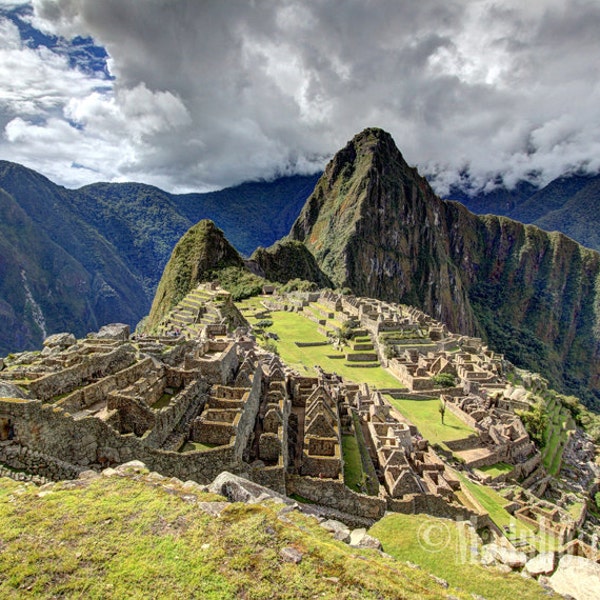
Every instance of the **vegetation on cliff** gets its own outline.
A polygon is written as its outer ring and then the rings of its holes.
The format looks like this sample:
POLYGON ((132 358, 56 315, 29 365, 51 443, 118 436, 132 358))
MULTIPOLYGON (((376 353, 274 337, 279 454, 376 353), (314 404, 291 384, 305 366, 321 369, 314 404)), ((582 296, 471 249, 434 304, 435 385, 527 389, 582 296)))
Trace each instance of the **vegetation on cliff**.
POLYGON ((332 287, 332 282, 319 267, 314 257, 304 244, 295 241, 283 240, 266 249, 260 247, 251 255, 250 262, 255 264, 268 280, 283 283, 296 279, 313 282, 320 288, 332 287))

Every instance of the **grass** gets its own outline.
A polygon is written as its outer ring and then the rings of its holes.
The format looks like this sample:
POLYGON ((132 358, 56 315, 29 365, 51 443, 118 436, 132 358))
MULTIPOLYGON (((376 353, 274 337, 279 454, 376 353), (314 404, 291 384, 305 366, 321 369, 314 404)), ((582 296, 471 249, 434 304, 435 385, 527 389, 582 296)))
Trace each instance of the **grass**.
POLYGON ((559 400, 551 396, 546 402, 546 406, 548 413, 548 423, 545 432, 546 443, 542 451, 542 463, 550 475, 557 476, 561 466, 563 452, 574 426, 570 413, 567 408, 563 406, 559 400))
POLYGON ((364 482, 365 476, 362 466, 361 456, 356 438, 354 434, 342 435, 342 448, 344 464, 344 482, 346 486, 355 491, 360 491, 364 482))
POLYGON ((473 429, 469 427, 448 410, 445 411, 444 424, 441 423, 441 417, 439 411, 440 403, 439 399, 422 400, 404 399, 397 399, 387 396, 388 401, 402 414, 410 420, 419 430, 422 435, 431 442, 441 443, 465 438, 474 433, 473 429))
POLYGON ((461 474, 457 473, 461 482, 481 506, 489 515, 492 520, 511 542, 519 540, 525 540, 539 551, 554 550, 558 548, 557 540, 553 536, 539 533, 530 525, 515 518, 504 508, 508 503, 506 499, 493 489, 487 486, 477 484, 469 480, 461 474))
POLYGON ((491 465, 479 467, 476 469, 486 475, 491 476, 493 479, 502 475, 507 474, 513 471, 514 467, 515 466, 502 462, 491 465))
POLYGON ((198 442, 187 441, 180 450, 180 452, 205 451, 214 448, 219 446, 215 444, 206 444, 198 442))
POLYGON ((376 367, 349 367, 344 364, 345 351, 336 351, 332 345, 299 348, 295 343, 296 341, 309 342, 324 342, 328 339, 318 332, 318 325, 298 313, 293 312, 273 311, 270 317, 274 324, 268 328, 268 332, 277 334, 279 340, 275 342, 281 358, 290 366, 305 375, 316 376, 315 365, 318 365, 327 372, 335 372, 350 381, 359 383, 364 382, 380 388, 388 387, 401 388, 402 386, 396 378, 380 366, 376 367), (339 359, 328 357, 339 355, 339 359))
POLYGON ((357 550, 335 540, 312 519, 294 511, 279 519, 280 504, 229 504, 217 519, 203 512, 196 503, 218 500, 217 496, 188 490, 169 479, 158 480, 149 474, 130 477, 103 477, 90 481, 64 482, 41 494, 36 486, 20 484, 11 480, 0 480, 0 597, 8 599, 61 597, 94 599, 201 598, 208 600, 258 599, 367 599, 384 598, 431 599, 443 597, 446 591, 425 572, 414 572, 401 563, 370 550, 357 550), (281 559, 281 550, 290 546, 301 553, 302 559, 298 565, 281 559))
POLYGON ((421 515, 389 514, 371 528, 370 533, 382 541, 384 551, 398 559, 412 562, 435 575, 444 579, 463 592, 470 595, 474 594, 488 598, 519 598, 519 600, 530 600, 548 598, 547 594, 536 582, 524 580, 520 575, 515 573, 503 574, 496 570, 479 565, 471 554, 478 545, 478 541, 463 523, 421 515))

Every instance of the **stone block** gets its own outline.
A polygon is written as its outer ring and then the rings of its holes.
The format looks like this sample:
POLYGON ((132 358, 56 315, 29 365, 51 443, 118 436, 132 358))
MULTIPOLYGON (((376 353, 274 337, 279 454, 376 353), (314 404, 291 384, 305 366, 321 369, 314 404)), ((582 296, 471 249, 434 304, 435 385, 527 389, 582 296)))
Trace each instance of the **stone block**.
POLYGON ((70 333, 59 333, 48 336, 43 342, 43 346, 47 348, 56 348, 65 349, 75 345, 77 341, 74 335, 70 333))
POLYGON ((493 543, 487 545, 485 548, 485 552, 493 557, 497 561, 514 569, 522 568, 526 563, 528 559, 526 553, 510 548, 493 543))
POLYGON ((597 600, 600 589, 600 564, 588 559, 579 556, 565 555, 560 559, 558 567, 556 571, 548 580, 548 582, 555 592, 564 595, 568 595, 578 600, 597 600))
POLYGON ((358 548, 368 548, 372 549, 381 550, 382 548, 381 542, 376 538, 368 534, 364 528, 359 528, 353 530, 350 535, 349 545, 358 548))
POLYGON ((555 552, 544 552, 527 561, 525 568, 526 572, 533 576, 546 575, 554 571, 555 565, 555 552))
POLYGON ((328 520, 324 521, 320 524, 323 528, 332 533, 335 539, 347 543, 349 543, 351 539, 351 533, 349 528, 345 524, 333 519, 328 520))

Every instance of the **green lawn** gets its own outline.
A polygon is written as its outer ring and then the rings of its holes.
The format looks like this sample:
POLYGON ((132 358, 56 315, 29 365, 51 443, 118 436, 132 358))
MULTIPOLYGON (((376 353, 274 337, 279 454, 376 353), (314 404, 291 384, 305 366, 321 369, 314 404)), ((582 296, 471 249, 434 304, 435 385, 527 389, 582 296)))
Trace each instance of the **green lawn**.
POLYGON ((279 338, 276 344, 279 353, 283 361, 303 374, 312 376, 316 375, 315 365, 318 365, 327 372, 334 372, 340 375, 345 379, 359 383, 364 382, 380 388, 385 387, 402 388, 401 383, 392 375, 381 367, 349 367, 345 365, 345 352, 336 351, 331 345, 312 347, 298 347, 294 342, 326 342, 327 338, 318 332, 318 325, 298 313, 293 312, 273 311, 270 317, 274 324, 266 331, 277 334, 279 338))
POLYGON ((387 396, 388 401, 402 414, 408 418, 419 430, 422 435, 432 443, 437 443, 462 439, 474 433, 473 429, 469 427, 447 409, 444 416, 444 424, 441 423, 441 417, 439 411, 440 403, 439 399, 422 400, 404 399, 397 399, 387 396))
POLYGON ((365 476, 362 466, 361 456, 356 438, 354 434, 342 435, 342 446, 344 465, 344 482, 346 486, 354 491, 361 491, 365 476))
POLYGON ((500 462, 495 464, 486 466, 478 467, 477 470, 481 472, 494 478, 504 474, 507 474, 513 471, 514 466, 503 462, 500 462))
POLYGON ((381 540, 385 552, 399 559, 409 561, 442 578, 466 594, 474 594, 488 598, 517 598, 521 600, 528 600, 548 598, 546 592, 534 581, 526 581, 517 573, 502 574, 494 569, 484 567, 478 564, 472 555, 472 548, 479 546, 478 540, 474 538, 463 523, 421 515, 390 514, 378 522, 371 528, 370 533, 381 540))

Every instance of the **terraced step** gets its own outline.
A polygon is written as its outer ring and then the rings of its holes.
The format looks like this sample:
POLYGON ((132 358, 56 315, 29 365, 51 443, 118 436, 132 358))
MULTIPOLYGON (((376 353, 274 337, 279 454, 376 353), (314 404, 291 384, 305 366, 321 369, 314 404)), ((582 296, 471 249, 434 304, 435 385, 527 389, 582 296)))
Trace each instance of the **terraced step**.
POLYGON ((353 350, 358 352, 363 351, 370 351, 374 350, 374 345, 371 343, 356 343, 354 344, 353 345, 353 350))
POLYGON ((355 354, 351 353, 346 353, 346 360, 349 362, 368 362, 377 361, 378 357, 376 353, 372 352, 360 352, 355 354))

